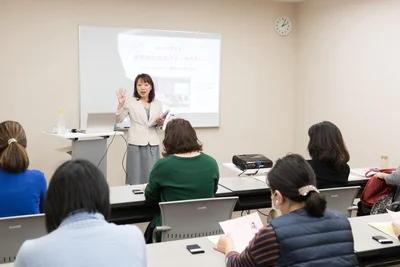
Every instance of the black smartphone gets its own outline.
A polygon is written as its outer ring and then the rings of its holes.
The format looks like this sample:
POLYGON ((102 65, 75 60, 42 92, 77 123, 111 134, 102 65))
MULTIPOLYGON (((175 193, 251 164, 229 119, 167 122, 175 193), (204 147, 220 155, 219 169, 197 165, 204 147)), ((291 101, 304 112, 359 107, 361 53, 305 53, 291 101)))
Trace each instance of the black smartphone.
POLYGON ((138 189, 134 189, 131 191, 135 194, 144 194, 144 192, 142 190, 138 189))
POLYGON ((205 252, 199 245, 195 244, 191 245, 187 245, 186 247, 191 254, 196 254, 205 253, 205 252))
POLYGON ((376 241, 382 244, 388 244, 393 243, 393 241, 383 236, 373 236, 372 238, 376 241))

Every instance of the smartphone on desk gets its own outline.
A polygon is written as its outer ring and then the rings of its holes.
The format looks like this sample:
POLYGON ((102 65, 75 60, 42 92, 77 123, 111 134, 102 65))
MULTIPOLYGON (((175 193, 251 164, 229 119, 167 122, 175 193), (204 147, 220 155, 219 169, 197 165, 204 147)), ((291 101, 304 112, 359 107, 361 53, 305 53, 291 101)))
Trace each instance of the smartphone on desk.
POLYGON ((199 245, 195 244, 191 245, 187 245, 186 247, 191 254, 196 254, 205 253, 205 252, 199 245))
POLYGON ((383 236, 373 236, 372 238, 376 241, 382 244, 389 244, 393 243, 393 241, 383 236))
POLYGON ((144 194, 144 192, 142 190, 138 189, 134 189, 131 191, 135 194, 144 194))

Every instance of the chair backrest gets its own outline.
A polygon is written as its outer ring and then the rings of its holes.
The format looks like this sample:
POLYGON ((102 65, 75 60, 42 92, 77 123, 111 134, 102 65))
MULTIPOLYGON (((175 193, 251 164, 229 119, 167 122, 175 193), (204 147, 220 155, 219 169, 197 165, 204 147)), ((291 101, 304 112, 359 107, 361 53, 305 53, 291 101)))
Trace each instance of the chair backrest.
POLYGON ((347 216, 350 217, 351 212, 349 212, 349 208, 353 206, 353 203, 356 196, 360 188, 360 186, 353 186, 349 187, 343 187, 335 188, 321 189, 319 190, 321 195, 326 197, 327 204, 327 208, 333 210, 335 210, 341 212, 347 216))
POLYGON ((398 201, 396 202, 391 203, 388 209, 391 211, 397 212, 400 211, 400 202, 398 201))
POLYGON ((225 221, 231 219, 234 208, 239 197, 220 197, 216 198, 200 199, 159 203, 162 217, 162 225, 171 227, 171 230, 162 233, 161 241, 166 241, 207 236, 223 234, 223 232, 219 224, 219 222, 225 221))
POLYGON ((10 217, 0 218, 0 264, 15 261, 17 253, 24 241, 30 239, 34 239, 43 236, 47 234, 45 223, 44 214, 36 214, 38 215, 33 215, 10 217))

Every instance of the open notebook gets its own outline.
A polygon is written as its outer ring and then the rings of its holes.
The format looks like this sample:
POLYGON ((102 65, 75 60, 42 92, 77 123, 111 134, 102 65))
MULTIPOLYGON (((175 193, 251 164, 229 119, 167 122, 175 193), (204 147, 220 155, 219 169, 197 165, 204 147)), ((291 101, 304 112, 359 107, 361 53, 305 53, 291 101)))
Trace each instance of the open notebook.
MULTIPOLYGON (((239 252, 241 252, 248 246, 249 242, 253 239, 255 235, 263 226, 263 224, 259 215, 257 212, 245 216, 226 221, 220 223, 220 225, 225 234, 229 234, 232 238, 234 242, 236 250, 239 252)), ((220 236, 211 236, 207 238, 214 244, 217 245, 220 236)))
POLYGON ((396 222, 400 223, 400 212, 395 212, 388 210, 387 211, 392 219, 392 221, 382 222, 373 222, 367 223, 371 226, 392 237, 397 239, 398 238, 393 229, 392 222, 396 222))

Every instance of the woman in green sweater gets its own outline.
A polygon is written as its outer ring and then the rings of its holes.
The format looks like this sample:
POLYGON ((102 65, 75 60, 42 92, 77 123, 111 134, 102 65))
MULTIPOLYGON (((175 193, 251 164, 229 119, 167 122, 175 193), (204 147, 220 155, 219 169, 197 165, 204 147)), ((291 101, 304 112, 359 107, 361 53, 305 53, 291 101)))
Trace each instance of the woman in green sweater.
MULTIPOLYGON (((192 199, 213 198, 218 189, 219 173, 218 165, 215 159, 206 154, 202 153, 202 145, 198 139, 195 131, 189 122, 183 119, 178 118, 172 120, 167 124, 163 143, 165 151, 163 153, 164 158, 157 161, 150 174, 150 179, 144 191, 146 202, 158 204, 160 202, 176 201, 192 199)), ((153 226, 161 226, 161 216, 159 213, 150 224, 145 234, 147 243, 150 243, 153 226)))

